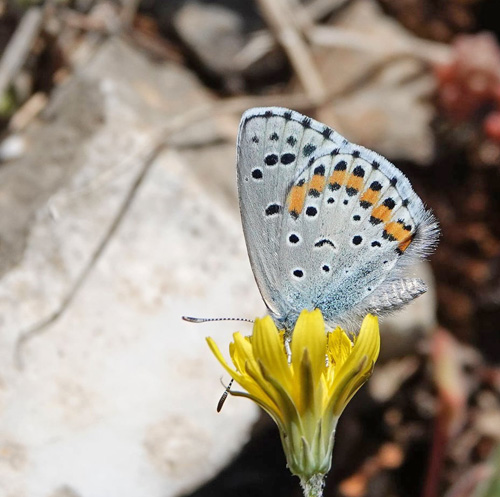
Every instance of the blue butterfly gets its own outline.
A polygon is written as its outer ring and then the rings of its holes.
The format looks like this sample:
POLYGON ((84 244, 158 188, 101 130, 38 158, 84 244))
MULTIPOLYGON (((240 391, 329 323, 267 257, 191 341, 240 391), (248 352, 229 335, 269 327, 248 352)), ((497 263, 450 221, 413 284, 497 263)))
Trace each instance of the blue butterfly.
POLYGON ((329 127, 290 109, 271 107, 251 109, 244 113, 240 124, 237 146, 237 168, 239 199, 244 233, 251 264, 258 287, 271 316, 280 329, 292 330, 301 310, 320 308, 328 327, 356 328, 367 313, 383 315, 403 306, 427 290, 423 280, 404 277, 405 269, 416 260, 429 254, 436 245, 439 232, 436 220, 413 190, 407 178, 393 164, 373 151, 351 143, 329 127))

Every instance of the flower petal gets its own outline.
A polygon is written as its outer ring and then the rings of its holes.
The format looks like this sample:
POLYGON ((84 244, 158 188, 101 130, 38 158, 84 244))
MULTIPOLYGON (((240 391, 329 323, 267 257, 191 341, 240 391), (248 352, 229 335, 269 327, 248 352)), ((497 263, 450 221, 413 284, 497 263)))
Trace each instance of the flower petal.
POLYGON ((290 389, 292 378, 282 339, 271 317, 267 316, 262 319, 256 319, 255 321, 252 339, 253 352, 256 360, 261 362, 268 374, 282 384, 286 391, 290 389))
POLYGON ((380 337, 378 323, 378 319, 374 316, 369 314, 364 319, 360 330, 350 355, 344 363, 338 370, 336 368, 334 381, 331 387, 331 397, 329 406, 336 415, 340 415, 347 403, 367 379, 370 375, 374 364, 378 356, 380 348, 380 337))
POLYGON ((239 384, 243 376, 236 371, 230 368, 213 339, 210 337, 206 337, 206 340, 210 348, 217 359, 228 373, 229 373, 239 384))
POLYGON ((311 312, 305 310, 301 312, 294 329, 292 337, 291 349, 292 355, 292 364, 295 375, 300 374, 302 358, 305 350, 307 349, 312 371, 313 383, 317 384, 326 367, 326 335, 324 321, 320 310, 317 309, 311 312))

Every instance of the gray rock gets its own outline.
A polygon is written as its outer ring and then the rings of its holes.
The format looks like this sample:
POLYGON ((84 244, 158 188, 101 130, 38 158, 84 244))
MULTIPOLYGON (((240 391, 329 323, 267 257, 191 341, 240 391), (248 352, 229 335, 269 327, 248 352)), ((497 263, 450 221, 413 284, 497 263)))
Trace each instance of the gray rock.
POLYGON ((243 32, 243 19, 234 11, 222 5, 212 4, 205 4, 194 1, 186 2, 176 13, 173 20, 174 27, 179 37, 207 70, 216 75, 225 79, 228 87, 236 91, 242 84, 236 62, 236 58, 244 45, 246 37, 243 32))
POLYGON ((351 141, 372 149, 392 159, 405 159, 424 164, 432 159, 434 148, 433 135, 430 126, 435 112, 430 100, 435 87, 433 77, 416 49, 412 52, 415 42, 414 37, 391 18, 385 15, 377 4, 369 0, 355 0, 340 15, 335 17, 332 28, 343 29, 355 39, 359 38, 360 44, 317 49, 318 65, 330 92, 337 96, 331 103, 321 107, 317 115, 318 119, 335 127, 351 141))
MULTIPOLYGON (((151 161, 151 152, 166 121, 180 115, 188 107, 211 102, 192 77, 176 65, 157 66, 126 45, 115 40, 105 44, 86 68, 55 94, 44 120, 28 127, 29 148, 22 159, 8 163, 0 171, 1 249, 0 311, 2 330, 0 337, 0 494, 9 496, 166 497, 188 493, 218 472, 245 443, 258 410, 251 402, 230 398, 219 415, 214 410, 222 390, 219 379, 223 371, 209 350, 203 337, 213 335, 225 354, 232 331, 250 332, 249 325, 224 324, 194 325, 181 321, 182 314, 253 317, 264 311, 250 271, 237 210, 228 208, 197 176, 187 161, 174 149, 166 150, 151 161)), ((229 172, 234 170, 234 150, 219 155, 229 172)))

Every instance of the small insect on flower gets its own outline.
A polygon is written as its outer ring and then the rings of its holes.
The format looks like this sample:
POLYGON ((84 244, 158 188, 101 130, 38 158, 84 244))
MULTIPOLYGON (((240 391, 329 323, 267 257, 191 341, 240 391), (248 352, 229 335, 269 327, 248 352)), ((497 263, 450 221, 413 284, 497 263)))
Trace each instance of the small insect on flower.
POLYGON ((285 347, 285 333, 277 329, 271 317, 256 319, 251 337, 245 337, 236 332, 229 348, 233 368, 227 363, 216 344, 210 337, 206 339, 215 356, 230 375, 246 392, 225 390, 232 395, 250 398, 266 411, 278 425, 289 468, 293 474, 299 476, 306 495, 317 496, 321 495, 324 478, 330 468, 336 424, 340 415, 351 398, 370 376, 380 348, 380 340, 377 317, 366 315, 359 332, 351 338, 339 327, 325 334, 325 325, 321 311, 317 309, 312 312, 305 310, 301 313, 294 328, 290 345, 291 356, 289 361, 285 347))
POLYGON ((380 341, 377 317, 401 308, 426 291, 425 282, 404 275, 408 265, 430 253, 436 245, 439 232, 436 220, 412 188, 408 179, 388 160, 372 151, 352 143, 326 125, 289 109, 270 107, 250 109, 242 115, 237 142, 237 181, 242 224, 253 273, 270 315, 255 321, 251 338, 235 333, 229 348, 232 366, 228 364, 211 338, 207 339, 212 351, 226 370, 245 391, 225 391, 219 407, 228 394, 250 398, 266 411, 278 425, 289 469, 300 479, 306 497, 322 496, 324 478, 330 468, 335 429, 340 415, 351 398, 370 376, 379 353, 380 341), (339 327, 360 329, 359 333, 350 335, 339 327))

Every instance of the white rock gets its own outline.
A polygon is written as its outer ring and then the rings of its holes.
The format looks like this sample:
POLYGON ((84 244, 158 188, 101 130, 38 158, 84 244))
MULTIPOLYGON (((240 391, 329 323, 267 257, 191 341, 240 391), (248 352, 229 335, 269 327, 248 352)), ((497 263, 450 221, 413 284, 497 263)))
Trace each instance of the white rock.
MULTIPOLYGON (((165 73, 176 73, 171 66, 164 70, 146 62, 127 47, 113 41, 101 51, 85 73, 84 79, 55 96, 51 119, 59 124, 57 139, 72 131, 71 122, 79 108, 82 121, 94 123, 86 135, 65 152, 66 175, 40 185, 41 201, 26 204, 22 231, 3 225, 13 240, 24 232, 23 249, 4 270, 0 285, 0 315, 3 323, 0 338, 0 495, 22 497, 76 496, 83 497, 169 497, 189 492, 217 473, 243 446, 258 412, 256 406, 242 399, 229 399, 220 415, 214 410, 222 390, 219 379, 223 371, 205 344, 205 336, 212 335, 225 353, 233 330, 249 331, 249 325, 224 324, 194 325, 181 321, 182 314, 253 317, 264 312, 250 269, 237 212, 218 200, 193 173, 189 165, 172 149, 156 158, 115 232, 94 264, 89 266, 143 167, 163 110, 147 106, 133 89, 135 78, 148 80, 148 95, 162 92, 165 73), (63 313, 39 332, 26 335, 30 327, 57 313, 87 267, 88 273, 63 313), (84 112, 91 112, 88 98, 97 99, 102 118, 85 121, 84 112)), ((29 131, 35 143, 18 170, 29 169, 42 145, 56 154, 55 144, 46 141, 42 124, 29 131)), ((207 99, 177 68, 178 91, 190 94, 194 100, 207 99)), ((36 163, 41 174, 59 174, 46 154, 36 163)), ((5 216, 12 198, 0 186, 0 206, 5 216)), ((226 159, 228 170, 234 168, 233 153, 226 159)), ((17 185, 25 177, 16 175, 11 184, 17 185)), ((11 170, 0 171, 0 181, 11 170)))
POLYGON ((20 135, 14 134, 5 138, 0 144, 0 162, 3 162, 20 158, 25 153, 26 149, 26 141, 24 137, 20 135))

